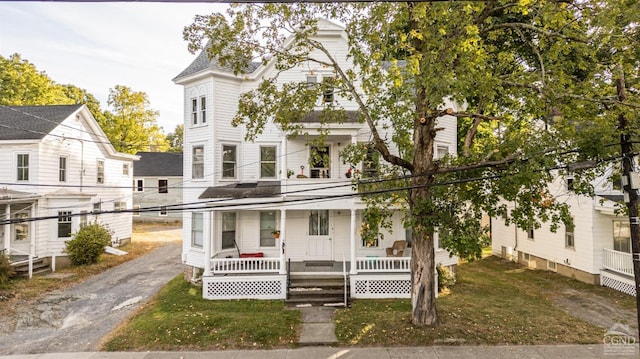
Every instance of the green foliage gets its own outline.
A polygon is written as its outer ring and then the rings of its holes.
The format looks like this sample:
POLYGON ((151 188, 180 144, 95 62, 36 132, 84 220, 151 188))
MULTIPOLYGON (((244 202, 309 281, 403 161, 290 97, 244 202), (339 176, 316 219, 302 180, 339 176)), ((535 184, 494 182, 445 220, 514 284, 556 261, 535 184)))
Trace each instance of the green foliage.
POLYGON ((3 253, 0 253, 0 285, 4 285, 8 283, 11 278, 15 275, 15 268, 11 264, 8 256, 3 253))
POLYGON ((178 124, 173 132, 169 133, 166 137, 166 139, 169 145, 169 152, 182 153, 183 151, 184 128, 184 124, 178 124))
POLYGON ((72 239, 65 242, 65 251, 68 255, 70 260, 73 265, 83 265, 97 263, 99 257, 104 251, 105 247, 111 244, 112 235, 110 231, 107 227, 97 222, 94 222, 83 227, 77 232, 72 235, 72 239))
POLYGON ((452 287, 456 284, 456 277, 454 273, 448 268, 442 267, 441 265, 437 265, 436 269, 438 274, 438 285, 439 291, 443 291, 452 287))

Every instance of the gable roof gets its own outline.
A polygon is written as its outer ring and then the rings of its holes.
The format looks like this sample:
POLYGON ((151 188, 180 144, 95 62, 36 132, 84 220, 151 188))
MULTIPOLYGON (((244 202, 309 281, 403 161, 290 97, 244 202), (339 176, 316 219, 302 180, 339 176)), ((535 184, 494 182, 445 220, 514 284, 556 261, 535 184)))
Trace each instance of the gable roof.
POLYGON ((74 105, 52 105, 30 106, 0 106, 0 140, 23 140, 42 139, 66 119, 81 108, 83 105, 78 104, 74 105))
POLYGON ((183 176, 183 153, 153 152, 139 152, 135 155, 140 156, 140 159, 135 163, 133 173, 134 177, 152 177, 175 176, 183 176))

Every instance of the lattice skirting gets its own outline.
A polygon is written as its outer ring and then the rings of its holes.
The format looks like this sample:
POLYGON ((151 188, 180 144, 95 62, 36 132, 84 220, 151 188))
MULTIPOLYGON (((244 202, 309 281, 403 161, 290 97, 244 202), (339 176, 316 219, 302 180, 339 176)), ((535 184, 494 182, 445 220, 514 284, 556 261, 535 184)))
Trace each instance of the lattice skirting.
POLYGON ((630 283, 626 283, 626 282, 609 277, 603 274, 600 275, 601 285, 612 288, 616 290, 632 296, 636 296, 636 292, 635 285, 630 283))
POLYGON ((411 292, 411 284, 410 273, 400 275, 354 275, 350 276, 350 280, 351 294, 352 298, 410 298, 411 292))
POLYGON ((262 299, 266 300, 281 299, 286 299, 286 276, 282 275, 277 275, 273 276, 242 276, 210 277, 203 277, 203 297, 206 299, 216 300, 239 299, 262 299))

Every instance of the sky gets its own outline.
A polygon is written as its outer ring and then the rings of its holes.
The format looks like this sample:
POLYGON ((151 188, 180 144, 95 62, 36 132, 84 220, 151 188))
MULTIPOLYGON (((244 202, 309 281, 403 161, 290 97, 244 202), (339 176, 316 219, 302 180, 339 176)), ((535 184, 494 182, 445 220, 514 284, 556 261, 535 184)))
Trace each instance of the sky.
POLYGON ((120 84, 147 94, 151 109, 159 111, 158 124, 167 134, 183 121, 183 106, 182 87, 173 83, 172 79, 190 64, 196 55, 188 53, 187 42, 182 39, 182 29, 192 23, 195 15, 202 15, 224 11, 226 4, 182 3, 71 3, 49 2, 10 2, 0 1, 0 55, 7 57, 17 52, 58 84, 71 84, 86 90, 98 99, 103 110, 108 109, 107 102, 109 90, 120 84))

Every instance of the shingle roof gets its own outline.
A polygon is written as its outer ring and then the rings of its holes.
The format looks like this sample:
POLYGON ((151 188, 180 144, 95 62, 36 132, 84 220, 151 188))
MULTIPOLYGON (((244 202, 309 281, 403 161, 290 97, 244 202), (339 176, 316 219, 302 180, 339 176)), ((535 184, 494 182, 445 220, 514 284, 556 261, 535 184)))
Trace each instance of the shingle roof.
POLYGON ((278 196, 281 192, 281 185, 279 181, 259 181, 261 182, 241 183, 236 183, 220 186, 208 187, 199 197, 199 199, 222 198, 262 198, 278 196))
POLYGON ((153 152, 139 152, 135 155, 141 156, 139 160, 135 162, 133 171, 134 177, 151 177, 174 176, 183 176, 183 153, 153 152))
POLYGON ((53 130, 57 126, 76 111, 84 105, 75 104, 77 105, 53 105, 31 106, 0 106, 0 140, 41 139, 53 130))
MULTIPOLYGON (((228 66, 223 66, 218 63, 217 58, 209 59, 208 52, 205 50, 203 50, 190 65, 173 79, 173 82, 181 78, 206 70, 215 70, 224 72, 233 73, 232 67, 228 66)), ((256 62, 252 62, 246 70, 245 73, 251 73, 260 67, 261 63, 256 62)))

